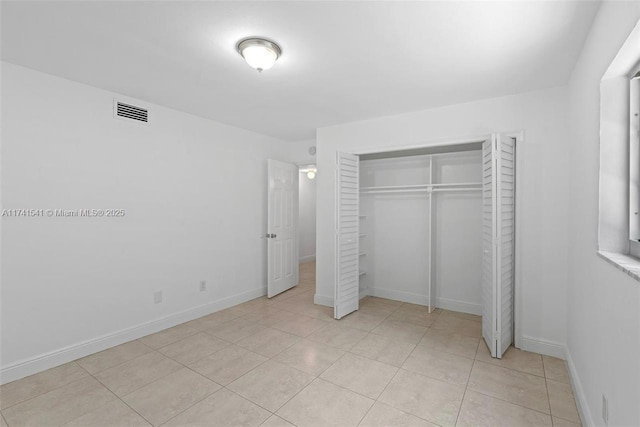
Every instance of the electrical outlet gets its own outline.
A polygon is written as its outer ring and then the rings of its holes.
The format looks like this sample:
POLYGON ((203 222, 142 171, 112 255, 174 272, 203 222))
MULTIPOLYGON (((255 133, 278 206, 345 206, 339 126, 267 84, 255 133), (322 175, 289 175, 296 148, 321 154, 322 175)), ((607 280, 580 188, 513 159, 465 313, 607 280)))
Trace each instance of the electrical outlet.
POLYGON ((154 303, 157 304, 161 303, 163 299, 162 291, 158 291, 154 293, 154 303))
POLYGON ((608 426, 608 417, 609 413, 608 406, 608 402, 607 398, 603 393, 602 398, 602 418, 606 426, 607 424, 608 426))
POLYGON ((206 281, 202 280, 201 282, 200 280, 200 292, 202 292, 206 291, 206 281))

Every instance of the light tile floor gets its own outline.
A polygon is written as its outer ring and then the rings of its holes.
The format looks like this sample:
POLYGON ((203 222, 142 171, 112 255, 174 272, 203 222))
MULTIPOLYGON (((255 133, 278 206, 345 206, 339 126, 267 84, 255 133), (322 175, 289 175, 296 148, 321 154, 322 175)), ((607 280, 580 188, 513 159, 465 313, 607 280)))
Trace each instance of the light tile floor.
POLYGON ((480 317, 442 310, 429 315, 423 306, 375 298, 362 299, 360 310, 339 321, 332 319, 332 309, 313 304, 315 263, 301 264, 300 285, 272 299, 260 298, 177 326, 2 386, 0 390, 1 426, 229 426, 395 426, 577 426, 580 422, 565 365, 561 360, 511 348, 502 360, 492 359, 481 338, 480 317))

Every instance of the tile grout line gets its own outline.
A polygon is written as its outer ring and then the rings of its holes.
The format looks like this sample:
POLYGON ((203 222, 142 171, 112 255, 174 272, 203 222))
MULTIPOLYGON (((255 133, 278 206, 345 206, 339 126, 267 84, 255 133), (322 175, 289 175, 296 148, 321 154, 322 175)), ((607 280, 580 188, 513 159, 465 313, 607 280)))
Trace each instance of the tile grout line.
MULTIPOLYGON (((457 425, 462 411, 462 407, 464 403, 465 398, 468 388, 470 380, 476 361, 475 357, 474 359, 465 385, 463 395, 460 404, 460 406, 457 413, 456 418, 454 425, 455 426, 457 425)), ((478 350, 476 348, 476 355, 477 357, 477 352, 478 350)), ((478 348, 480 344, 479 342, 478 346, 478 348)))
MULTIPOLYGON (((288 399, 280 406, 273 412, 250 399, 237 392, 233 390, 228 388, 227 386, 223 386, 224 388, 246 400, 268 411, 274 416, 278 416, 277 412, 300 393, 313 383, 317 379, 319 378, 319 375, 315 376, 287 364, 274 360, 277 356, 294 346, 305 338, 305 336, 292 345, 279 352, 273 356, 251 370, 239 377, 235 380, 228 384, 229 385, 248 374, 260 366, 270 361, 281 364, 287 367, 311 376, 313 377, 310 382, 303 387, 290 398, 288 399)), ((288 422, 293 423, 288 420, 284 418, 280 417, 288 422)), ((338 361, 342 356, 335 360, 338 361)), ((334 365, 331 364, 331 365, 325 370, 334 365)))
MULTIPOLYGON (((172 419, 180 415, 219 391, 224 388, 226 389, 225 385, 220 384, 200 373, 194 370, 190 367, 181 362, 163 354, 167 358, 179 364, 184 368, 205 379, 221 387, 220 388, 198 400, 191 405, 186 408, 163 422, 161 425, 164 425, 172 419)), ((156 382, 172 374, 168 374, 142 387, 147 386, 156 382)), ((211 355, 225 349, 223 348, 205 357, 211 356, 211 355)), ((131 407, 132 410, 137 413, 146 420, 146 418, 140 414, 131 407)), ((128 395, 142 388, 141 387, 127 394, 128 395)), ((122 398, 119 399, 130 407, 122 398)), ((153 425, 148 419, 147 421, 152 425, 153 425)), ((230 346, 224 347, 226 348, 230 346)))
MULTIPOLYGON (((320 378, 321 375, 337 363, 348 352, 343 350, 344 354, 342 355, 335 361, 318 375, 314 377, 314 379, 310 382, 282 405, 277 409, 280 410, 284 406, 291 400, 301 392, 312 384, 314 381, 319 380, 324 381, 337 387, 342 389, 353 393, 370 400, 376 401, 378 399, 373 399, 360 393, 338 384, 336 384, 329 380, 328 379, 320 378)), ((398 370, 400 368, 395 368, 398 370)), ((297 369, 292 367, 290 368, 297 369)))
MULTIPOLYGON (((266 360, 263 361, 238 377, 231 381, 227 384, 225 385, 217 383, 223 387, 228 389, 228 386, 239 379, 252 372, 259 367, 271 360, 260 354, 247 349, 240 347, 249 352, 265 358, 266 360)), ((212 381, 210 378, 205 376, 206 378, 211 380, 212 381)), ((229 391, 234 391, 230 389, 229 389, 229 391)))
POLYGON ((159 349, 183 340, 184 339, 191 337, 203 331, 201 331, 193 327, 187 326, 195 331, 176 340, 156 348, 149 345, 140 340, 153 335, 158 334, 177 327, 184 325, 189 322, 184 322, 169 328, 159 331, 155 333, 144 336, 137 339, 135 339, 153 350, 158 351, 159 349))
MULTIPOLYGON (((535 412, 553 417, 550 410, 549 413, 546 413, 537 409, 531 408, 518 403, 512 402, 496 396, 487 393, 479 390, 472 389, 471 391, 506 403, 530 410, 535 412)), ((475 367, 475 361, 489 365, 498 366, 479 360, 475 359, 474 364, 475 367)), ((549 400, 548 391, 547 392, 547 400, 549 400)), ((540 378, 542 377, 537 376, 530 374, 535 377, 540 378)), ((479 345, 483 343, 481 339, 479 345)), ((546 377, 545 379, 545 389, 546 387, 546 377)), ((522 373, 521 371, 516 371, 522 373)))
MULTIPOLYGON (((151 421, 147 419, 141 414, 128 404, 123 398, 124 396, 120 397, 91 373, 88 374, 91 376, 111 393, 118 399, 137 414, 150 424, 153 425, 151 421)), ((157 350, 152 349, 152 351, 157 353, 170 360, 171 360, 194 373, 197 375, 202 377, 222 387, 223 386, 210 379, 195 371, 189 367, 178 361, 170 357, 163 354, 157 350)), ((174 371, 169 373, 158 378, 151 382, 133 390, 126 395, 128 395, 137 391, 158 381, 163 379, 172 374, 179 371, 174 371)), ((184 410, 169 419, 175 418, 175 416, 179 415, 193 406, 198 403, 215 393, 215 392, 207 395, 203 398, 194 403, 184 410)), ((164 424, 170 420, 166 420, 161 424, 164 424)), ((133 361, 138 358, 134 358, 133 361)), ((99 371, 96 373, 103 372, 99 371)), ((75 419, 80 418, 79 416, 75 419)), ((84 414, 80 416, 87 415, 84 414)), ((190 337, 186 337, 185 339, 190 337)), ((179 340, 178 342, 183 340, 179 340)))
MULTIPOLYGON (((310 375, 310 374, 287 364, 275 360, 275 356, 276 357, 285 351, 296 345, 296 344, 302 340, 300 338, 298 341, 282 350, 253 368, 227 384, 222 387, 227 390, 260 407, 266 410, 275 415, 275 412, 273 412, 268 409, 263 407, 259 404, 237 392, 227 387, 228 386, 252 372, 261 366, 265 364, 270 361, 277 363, 303 373, 310 375)), ((244 349, 255 354, 257 354, 263 357, 267 357, 266 356, 250 351, 252 350, 244 349)), ((314 377, 309 384, 305 385, 304 389, 306 387, 318 377, 314 377)), ((278 410, 285 405, 283 404, 278 410)))
MULTIPOLYGON (((194 403, 178 413, 159 424, 159 427, 164 425, 180 415, 181 415, 196 405, 202 402, 208 398, 219 392, 220 390, 225 389, 227 389, 225 387, 219 384, 214 382, 215 384, 220 385, 219 389, 207 395, 203 398, 194 403)), ((150 424, 153 426, 152 422, 150 424)))
MULTIPOLYGON (((538 378, 542 378, 546 380, 546 377, 527 372, 513 368, 512 368, 494 363, 489 362, 475 358, 478 362, 496 367, 510 371, 526 375, 529 375, 538 378)), ((480 343, 482 343, 482 340, 480 340, 480 343)), ((459 357, 463 357, 465 356, 461 356, 459 357)))
MULTIPOLYGON (((53 388, 37 395, 33 396, 4 408, 0 411, 0 415, 2 415, 1 412, 5 412, 9 409, 19 405, 25 403, 54 391, 70 385, 80 381, 86 379, 91 375, 87 373, 88 375, 70 382, 53 388)), ((80 365, 78 365, 82 370, 86 372, 80 365)), ((68 363, 75 363, 75 361, 67 362, 68 363)), ((21 380, 15 380, 20 381, 21 380)), ((29 377, 24 377, 27 378, 29 377)))
MULTIPOLYGON (((107 390, 118 400, 128 407, 139 416, 153 427, 153 423, 151 423, 151 421, 147 419, 141 414, 132 407, 120 397, 117 395, 110 389, 98 379, 94 377, 90 374, 91 376, 107 390)), ((70 421, 71 422, 80 418, 83 416, 95 411, 107 405, 107 403, 99 408, 97 408, 93 411, 84 414, 78 417, 77 417, 70 421)))
MULTIPOLYGON (((575 423, 575 421, 569 420, 565 418, 558 416, 553 415, 550 402, 551 401, 548 386, 548 381, 553 381, 562 384, 567 384, 560 381, 550 379, 546 377, 546 368, 544 362, 544 356, 542 359, 543 367, 545 375, 545 384, 547 392, 547 395, 552 423, 552 425, 556 425, 552 418, 558 418, 571 423, 575 423)), ((573 399, 575 405, 575 396, 573 396, 573 389, 571 392, 571 396, 573 399)), ((577 425, 582 425, 582 418, 580 421, 577 425)), ((580 417, 579 412, 578 415, 580 417)))
POLYGON ((326 379, 325 379, 318 377, 313 380, 318 380, 323 381, 335 386, 341 389, 358 395, 359 396, 375 402, 377 400, 367 396, 366 396, 359 392, 357 392, 346 387, 338 384, 336 384, 326 379))
POLYGON ((393 380, 397 375, 400 370, 400 368, 396 368, 396 371, 392 377, 387 383, 383 389, 376 398, 375 400, 374 398, 374 403, 372 404, 361 418, 357 425, 358 426, 359 426, 367 415, 371 410, 376 403, 379 402, 379 399, 384 393, 393 380))
POLYGON ((118 367, 124 364, 153 352, 158 352, 154 349, 141 342, 137 339, 136 339, 118 345, 84 357, 73 361, 90 375, 93 376, 101 372, 114 368, 118 367), (78 364, 78 360, 98 354, 103 351, 107 351, 114 348, 127 344, 135 341, 147 348, 149 351, 132 358, 100 370, 93 373, 90 372, 79 363, 78 364))
POLYGON ((272 415, 277 415, 273 412, 250 399, 231 389, 229 389, 226 385, 222 388, 224 389, 235 395, 260 408, 266 411, 272 415))
POLYGON ((522 408, 542 414, 549 416, 552 414, 541 411, 540 410, 528 407, 521 404, 512 402, 499 397, 493 396, 495 395, 488 394, 485 392, 474 389, 469 389, 473 392, 476 393, 481 394, 484 396, 488 397, 522 408))
MULTIPOLYGON (((314 377, 313 379, 298 391, 275 410, 272 414, 275 415, 280 416, 276 414, 281 409, 288 403, 295 398, 299 394, 308 387, 320 377, 314 377)), ((295 424, 293 422, 283 417, 280 417, 293 424, 295 424)))
MULTIPOLYGON (((233 345, 235 345, 235 343, 216 337, 213 337, 209 335, 210 337, 218 339, 228 344, 228 345, 212 352, 191 362, 190 363, 194 364, 221 351, 224 350, 233 345)), ((157 351, 165 357, 169 358, 169 359, 188 367, 188 366, 181 362, 157 350, 157 351)), ((176 344, 180 342, 180 341, 177 342, 173 344, 176 344)))
MULTIPOLYGON (((344 353, 340 356, 332 363, 320 373, 313 378, 310 382, 297 392, 289 399, 278 408, 274 414, 278 411, 305 389, 318 379, 325 381, 324 379, 320 378, 320 376, 338 362, 347 352, 345 350, 344 353)), ((290 366, 293 370, 297 368, 290 366)), ((304 372, 299 370, 298 370, 300 372, 304 372)), ((335 348, 330 346, 328 347, 335 348)), ((331 384, 334 384, 329 381, 331 384)), ((290 422, 289 420, 286 421, 290 422)), ((290 365, 285 365, 288 366, 290 365)))
MULTIPOLYGON (((399 369, 401 369, 408 373, 415 374, 422 376, 426 378, 434 380, 450 385, 460 387, 465 387, 466 389, 466 385, 463 386, 462 384, 456 383, 451 382, 441 378, 437 378, 434 376, 430 375, 426 373, 415 371, 409 368, 404 367, 404 363, 399 369)), ((472 361, 472 369, 475 362, 476 361, 472 359, 468 359, 472 361)), ((468 385, 468 378, 466 382, 468 385)), ((470 375, 471 370, 468 374, 470 375)))
POLYGON ((393 381, 400 371, 410 372, 399 367, 396 372, 392 378, 387 384, 383 390, 380 394, 375 400, 374 405, 379 402, 380 403, 391 407, 394 409, 406 414, 413 416, 417 418, 425 421, 432 424, 440 426, 440 424, 438 424, 421 416, 410 413, 396 407, 390 404, 388 404, 379 400, 384 393, 388 387, 393 381))
POLYGON ((194 406, 200 403, 209 397, 216 393, 223 388, 225 388, 224 386, 205 376, 194 370, 190 367, 174 359, 170 359, 180 364, 185 368, 189 370, 195 374, 221 387, 220 388, 198 400, 174 416, 164 421, 162 424, 165 424, 174 418, 190 409, 194 406))
MULTIPOLYGON (((128 407, 134 412, 140 416, 140 417, 151 425, 154 425, 150 421, 146 419, 143 415, 139 413, 133 408, 129 405, 104 384, 97 378, 83 367, 79 365, 85 372, 103 387, 110 393, 118 400, 128 407)), ((96 410, 100 409, 109 404, 107 403, 91 411, 85 413, 69 421, 72 422, 86 415, 96 411, 96 410)), ((149 353, 144 353, 147 354, 149 353)))
MULTIPOLYGON (((152 351, 136 357, 130 360, 119 365, 113 366, 116 367, 121 366, 127 363, 138 359, 147 355, 151 353, 156 353, 160 356, 182 365, 182 364, 170 358, 156 350, 152 350, 152 351)), ((146 386, 166 377, 177 371, 172 371, 157 378, 152 381, 134 389, 128 392, 127 395, 132 393, 146 386)), ((109 387, 103 384, 96 376, 96 375, 113 368, 108 368, 97 372, 94 374, 89 373, 89 375, 96 379, 96 380, 102 384, 111 391, 109 387)))

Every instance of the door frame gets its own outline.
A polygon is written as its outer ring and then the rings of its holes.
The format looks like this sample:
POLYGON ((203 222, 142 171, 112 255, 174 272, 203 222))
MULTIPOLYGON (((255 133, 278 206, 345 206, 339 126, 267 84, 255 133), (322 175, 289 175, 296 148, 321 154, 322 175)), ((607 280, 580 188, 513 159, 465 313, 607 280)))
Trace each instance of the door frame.
MULTIPOLYGON (((522 224, 520 220, 523 211, 523 183, 522 176, 525 154, 525 130, 516 130, 514 131, 498 131, 490 133, 427 140, 423 142, 414 144, 397 146, 391 145, 368 147, 343 152, 360 156, 365 154, 384 153, 417 149, 461 145, 472 143, 480 143, 491 138, 492 133, 500 133, 515 139, 516 152, 515 175, 515 240, 514 304, 514 341, 513 345, 517 348, 522 348, 524 343, 521 326, 522 322, 524 303, 522 289, 522 258, 523 250, 521 237, 523 233, 522 224)), ((334 202, 337 203, 337 194, 334 194, 334 202)))

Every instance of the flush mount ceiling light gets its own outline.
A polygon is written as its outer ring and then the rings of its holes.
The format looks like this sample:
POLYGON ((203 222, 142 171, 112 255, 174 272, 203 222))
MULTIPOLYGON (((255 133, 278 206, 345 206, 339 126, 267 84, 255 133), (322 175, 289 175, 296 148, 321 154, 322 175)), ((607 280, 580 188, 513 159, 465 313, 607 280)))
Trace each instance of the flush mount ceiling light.
POLYGON ((304 167, 300 167, 299 171, 306 174, 308 179, 313 180, 316 176, 317 172, 317 168, 313 165, 309 165, 304 167))
POLYGON ((281 49, 276 43, 262 38, 246 38, 237 43, 237 50, 249 65, 259 72, 269 69, 272 67, 281 54, 281 49))

